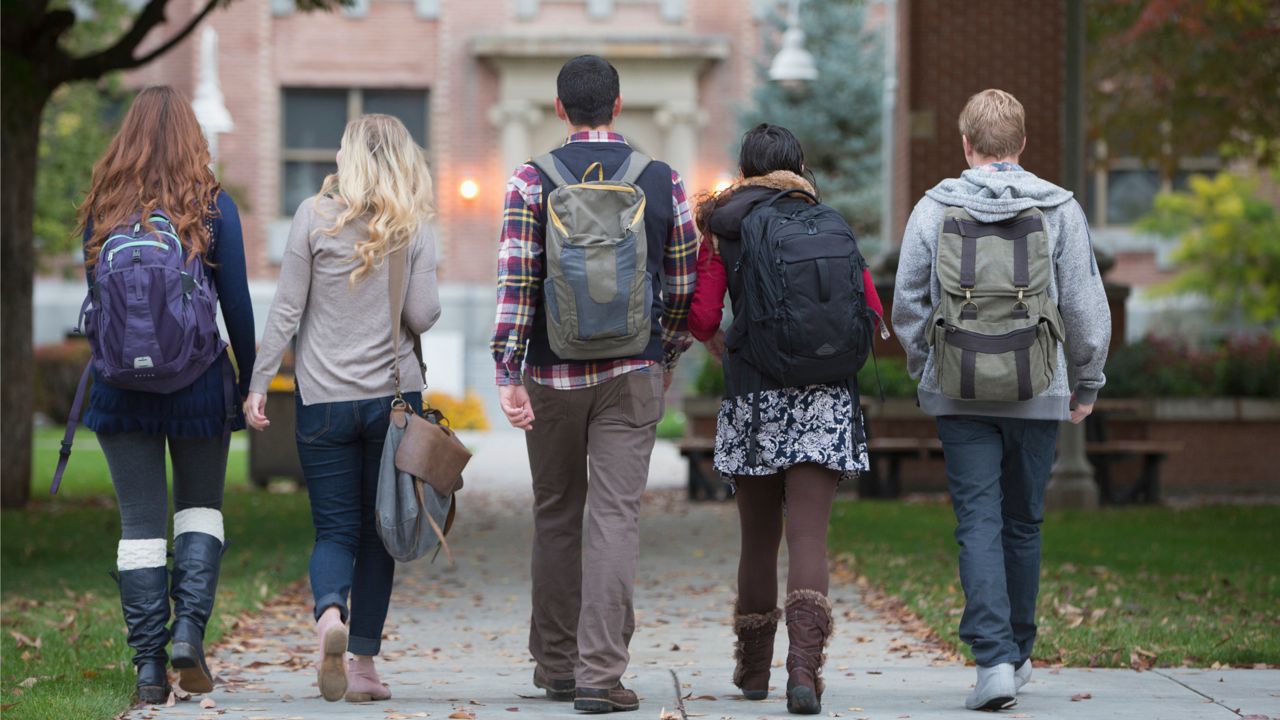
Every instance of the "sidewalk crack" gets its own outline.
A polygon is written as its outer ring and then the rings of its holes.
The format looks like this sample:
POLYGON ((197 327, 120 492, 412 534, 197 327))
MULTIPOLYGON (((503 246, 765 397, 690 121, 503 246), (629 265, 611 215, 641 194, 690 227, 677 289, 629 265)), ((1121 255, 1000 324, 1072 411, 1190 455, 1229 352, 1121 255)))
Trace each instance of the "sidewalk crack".
POLYGON ((1243 717, 1239 709, 1230 707, 1217 699, 1205 693, 1175 677, 1160 671, 1159 669, 1152 668, 1149 671, 1167 679, 1225 709, 1239 717, 1243 717))

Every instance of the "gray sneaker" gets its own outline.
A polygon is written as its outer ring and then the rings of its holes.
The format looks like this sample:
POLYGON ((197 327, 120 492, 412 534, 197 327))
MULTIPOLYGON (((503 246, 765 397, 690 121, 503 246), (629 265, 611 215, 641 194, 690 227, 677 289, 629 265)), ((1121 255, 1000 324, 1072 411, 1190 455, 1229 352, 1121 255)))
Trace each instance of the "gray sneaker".
POLYGON ((1015 690, 1019 691, 1031 680, 1032 674, 1032 664, 1030 659, 1028 659, 1015 669, 1015 690))
POLYGON ((965 708, 972 710, 994 711, 1013 707, 1016 703, 1016 686, 1014 666, 1010 663, 1004 663, 991 667, 977 667, 977 679, 974 690, 965 701, 965 708))

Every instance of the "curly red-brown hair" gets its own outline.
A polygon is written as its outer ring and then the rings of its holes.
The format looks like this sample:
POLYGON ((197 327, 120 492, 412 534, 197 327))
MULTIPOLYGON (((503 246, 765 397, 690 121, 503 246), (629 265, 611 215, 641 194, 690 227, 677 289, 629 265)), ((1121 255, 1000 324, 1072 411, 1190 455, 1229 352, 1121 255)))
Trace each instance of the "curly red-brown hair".
POLYGON ((208 145, 189 102, 181 93, 168 86, 152 86, 137 95, 109 147, 94 167, 90 191, 79 208, 80 235, 91 222, 92 234, 85 245, 85 264, 88 269, 96 263, 104 240, 116 228, 140 213, 144 221, 156 210, 161 210, 169 216, 189 257, 203 256, 211 240, 211 220, 217 213, 215 202, 221 187, 210 167, 211 159, 208 145))

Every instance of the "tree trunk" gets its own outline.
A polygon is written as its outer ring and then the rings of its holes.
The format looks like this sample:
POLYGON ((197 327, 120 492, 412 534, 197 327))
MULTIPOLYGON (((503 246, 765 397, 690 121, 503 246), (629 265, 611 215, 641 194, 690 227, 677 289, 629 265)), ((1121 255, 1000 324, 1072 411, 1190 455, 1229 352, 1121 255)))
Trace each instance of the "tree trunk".
POLYGON ((0 141, 0 255, 0 461, 0 507, 21 507, 28 502, 32 480, 33 368, 32 349, 33 282, 35 270, 35 253, 33 241, 34 202, 41 114, 50 94, 46 87, 36 85, 29 75, 24 78, 12 77, 21 71, 6 53, 3 77, 4 93, 0 102, 3 117, 0 141))

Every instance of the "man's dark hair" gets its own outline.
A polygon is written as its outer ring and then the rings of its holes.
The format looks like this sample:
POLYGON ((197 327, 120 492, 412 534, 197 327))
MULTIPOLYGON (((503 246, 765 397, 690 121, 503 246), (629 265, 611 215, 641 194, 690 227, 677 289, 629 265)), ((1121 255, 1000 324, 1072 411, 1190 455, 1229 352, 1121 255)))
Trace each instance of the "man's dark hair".
POLYGON ((620 82, 618 72, 607 60, 595 55, 582 55, 571 59, 564 64, 557 77, 557 94, 571 123, 578 127, 598 127, 608 125, 612 121, 614 104, 620 93, 620 82))

